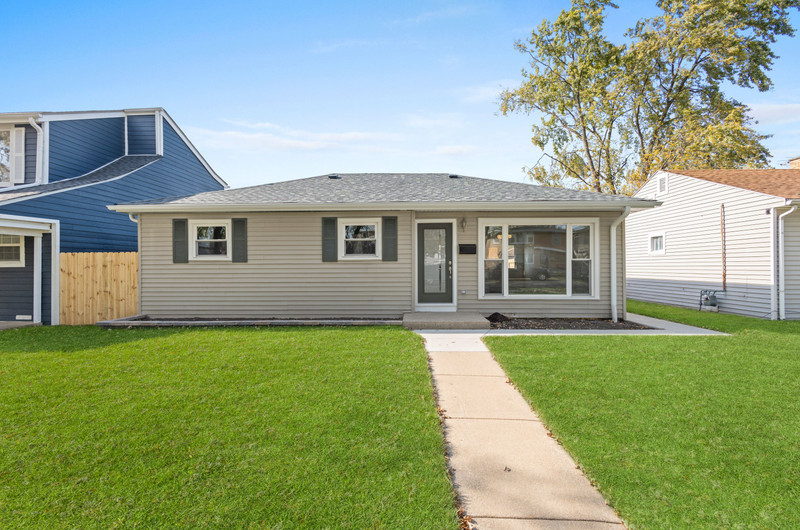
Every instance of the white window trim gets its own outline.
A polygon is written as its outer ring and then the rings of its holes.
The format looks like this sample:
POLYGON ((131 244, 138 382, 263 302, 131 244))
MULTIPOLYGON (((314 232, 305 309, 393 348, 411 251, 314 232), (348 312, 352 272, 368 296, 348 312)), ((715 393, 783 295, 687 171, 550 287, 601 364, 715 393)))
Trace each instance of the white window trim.
POLYGON ((7 182, 0 182, 0 188, 12 187, 18 185, 24 184, 25 180, 25 137, 26 131, 24 127, 17 127, 13 125, 0 125, 0 130, 8 131, 10 140, 9 169, 10 180, 7 182), (20 149, 19 143, 22 144, 20 149))
MULTIPOLYGON (((15 261, 0 261, 0 268, 24 268, 26 263, 25 262, 25 236, 19 235, 20 239, 20 243, 18 245, 4 244, 0 243, 0 246, 5 247, 11 247, 18 246, 20 249, 20 259, 15 261)), ((18 235, 16 234, 4 234, 7 235, 18 235)))
POLYGON ((188 242, 190 246, 189 253, 189 257, 191 261, 231 261, 232 257, 232 244, 231 221, 228 219, 209 219, 205 220, 189 220, 189 235, 188 242), (226 230, 226 234, 227 250, 226 255, 197 255, 197 241, 196 236, 197 232, 196 228, 203 226, 224 226, 226 230))
POLYGON ((545 300, 549 299, 558 300, 598 300, 600 296, 599 231, 599 218, 479 218, 478 223, 478 300, 545 300), (503 263, 503 277, 502 294, 484 294, 485 227, 489 226, 502 226, 504 236, 507 235, 508 225, 567 225, 566 241, 567 245, 566 273, 567 285, 567 293, 562 295, 530 295, 508 294, 508 237, 503 237, 502 259, 503 263), (590 251, 590 258, 592 262, 592 274, 591 291, 590 295, 580 294, 572 294, 572 225, 590 225, 592 232, 592 243, 590 251))
POLYGON ((354 260, 382 260, 382 230, 380 218, 353 218, 341 219, 338 219, 337 239, 338 255, 338 259, 347 261, 354 260), (376 229, 376 251, 375 255, 349 255, 345 254, 346 250, 345 239, 345 225, 375 225, 376 229))
POLYGON ((647 240, 647 246, 648 254, 654 256, 665 255, 666 251, 666 239, 665 232, 657 232, 653 233, 649 233, 647 240), (662 237, 662 249, 655 251, 652 250, 652 240, 656 237, 662 237))

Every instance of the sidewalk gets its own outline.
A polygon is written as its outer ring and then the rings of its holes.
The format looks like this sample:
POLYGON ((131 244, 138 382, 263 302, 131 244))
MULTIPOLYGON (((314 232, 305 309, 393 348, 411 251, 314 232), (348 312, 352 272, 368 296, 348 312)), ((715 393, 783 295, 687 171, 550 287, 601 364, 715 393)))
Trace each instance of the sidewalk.
POLYGON ((539 419, 519 393, 507 381, 506 375, 480 339, 482 333, 421 333, 428 349, 439 406, 444 412, 444 424, 455 488, 463 507, 479 530, 512 528, 535 529, 624 529, 623 523, 579 470, 564 449, 551 437, 539 419))

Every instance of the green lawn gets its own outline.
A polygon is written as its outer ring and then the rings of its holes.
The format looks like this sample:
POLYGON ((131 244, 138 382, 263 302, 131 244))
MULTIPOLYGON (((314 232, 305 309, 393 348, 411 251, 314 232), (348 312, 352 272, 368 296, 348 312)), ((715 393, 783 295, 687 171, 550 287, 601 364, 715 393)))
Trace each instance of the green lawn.
POLYGON ((458 522, 425 352, 420 337, 399 328, 173 329, 108 330, 91 327, 70 328, 29 328, 0 332, 0 527, 48 528, 171 527, 352 527, 458 528, 458 522))
POLYGON ((485 340, 508 374, 549 427, 631 528, 800 528, 800 322, 775 322, 632 302, 628 304, 629 311, 734 333, 731 337, 576 336, 490 337, 485 340))

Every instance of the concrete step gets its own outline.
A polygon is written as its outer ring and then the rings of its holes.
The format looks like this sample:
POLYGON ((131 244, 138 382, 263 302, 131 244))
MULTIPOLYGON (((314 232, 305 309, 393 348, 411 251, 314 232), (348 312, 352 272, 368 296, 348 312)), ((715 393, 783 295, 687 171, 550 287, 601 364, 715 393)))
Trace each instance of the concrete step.
POLYGON ((476 329, 481 330, 490 329, 490 322, 477 311, 458 311, 456 312, 408 312, 403 314, 403 326, 409 329, 419 330, 454 329, 476 329))

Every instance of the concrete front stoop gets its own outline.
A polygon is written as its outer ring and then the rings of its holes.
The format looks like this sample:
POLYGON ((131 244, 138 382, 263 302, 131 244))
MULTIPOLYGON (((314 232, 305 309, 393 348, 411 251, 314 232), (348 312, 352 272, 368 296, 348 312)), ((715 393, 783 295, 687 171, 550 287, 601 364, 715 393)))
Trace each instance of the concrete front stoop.
POLYGON ((483 343, 479 333, 422 333, 428 352, 439 407, 443 410, 445 434, 454 486, 462 507, 477 529, 603 529, 624 530, 623 523, 579 469, 569 455, 553 438, 522 396, 509 382, 507 376, 483 343))
POLYGON ((490 329, 490 322, 477 311, 457 311, 455 312, 408 312, 403 314, 403 326, 409 329, 416 330, 440 330, 444 329, 453 330, 486 330, 490 329))

